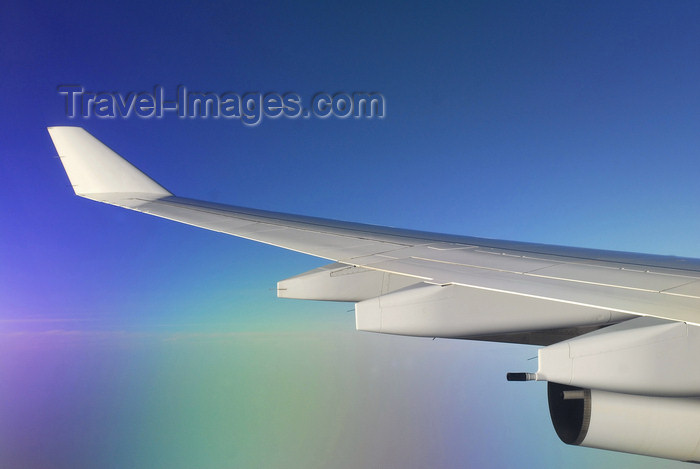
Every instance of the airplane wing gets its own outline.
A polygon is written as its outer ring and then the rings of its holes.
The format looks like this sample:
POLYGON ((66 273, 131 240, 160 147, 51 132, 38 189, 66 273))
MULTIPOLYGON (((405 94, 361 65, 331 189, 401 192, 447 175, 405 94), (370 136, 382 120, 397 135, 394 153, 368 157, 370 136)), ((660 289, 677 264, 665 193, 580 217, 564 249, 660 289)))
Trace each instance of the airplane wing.
POLYGON ((690 430, 683 441, 674 429, 700 422, 700 372, 694 361, 700 352, 700 260, 675 257, 605 251, 447 235, 353 223, 211 203, 175 196, 80 127, 52 127, 48 130, 76 194, 89 199, 327 259, 332 263, 277 283, 279 297, 355 302, 356 328, 360 330, 402 335, 472 339, 547 345, 539 351, 538 372, 513 375, 514 379, 549 380, 550 412, 559 437, 567 443, 687 460, 700 460, 700 433, 690 430), (653 443, 638 444, 637 435, 650 425, 666 425, 670 432, 656 431, 653 443))
MULTIPOLYGON (((332 260, 341 266, 360 268, 355 273, 379 272, 406 278, 399 286, 411 281, 427 285, 452 286, 481 291, 481 296, 512 295, 538 301, 530 302, 541 308, 543 301, 590 309, 614 320, 622 314, 648 316, 700 324, 700 261, 691 259, 552 246, 447 235, 344 222, 223 205, 177 197, 173 195, 80 127, 50 127, 49 132, 75 191, 79 196, 172 220, 332 260)), ((391 291, 374 288, 343 300, 363 302, 391 291)), ((446 334, 452 336, 483 335, 493 331, 476 329, 446 334)), ((538 325, 542 330, 576 325, 554 319, 551 324, 538 325)), ((280 296, 292 296, 294 292, 288 292, 282 284, 280 296)), ((323 297, 322 292, 309 292, 310 296, 323 297)), ((433 331, 426 335, 441 335, 433 331)), ((293 284, 303 283, 297 278, 293 284)))

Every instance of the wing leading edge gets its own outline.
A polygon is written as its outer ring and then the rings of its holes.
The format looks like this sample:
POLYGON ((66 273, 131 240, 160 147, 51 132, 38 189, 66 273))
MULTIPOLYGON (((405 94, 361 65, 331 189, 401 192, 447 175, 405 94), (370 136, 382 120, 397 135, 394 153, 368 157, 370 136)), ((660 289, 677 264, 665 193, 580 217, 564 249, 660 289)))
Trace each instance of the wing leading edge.
POLYGON ((446 235, 352 223, 210 203, 175 196, 80 127, 50 127, 49 132, 76 194, 93 200, 331 260, 335 264, 280 282, 278 296, 356 302, 357 329, 409 335, 476 338, 532 343, 532 334, 544 331, 569 331, 568 336, 635 316, 650 316, 700 325, 700 260, 562 247, 446 235))

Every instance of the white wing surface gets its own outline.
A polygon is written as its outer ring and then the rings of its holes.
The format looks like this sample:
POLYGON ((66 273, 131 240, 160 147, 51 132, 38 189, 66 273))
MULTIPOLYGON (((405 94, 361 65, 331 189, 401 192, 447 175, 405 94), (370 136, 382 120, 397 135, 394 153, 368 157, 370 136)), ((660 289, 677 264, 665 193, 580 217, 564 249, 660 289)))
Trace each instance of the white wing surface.
POLYGON ((358 328, 380 332, 457 337, 476 337, 609 324, 637 315, 700 324, 700 261, 692 259, 572 248, 437 234, 352 223, 203 202, 174 196, 80 127, 50 127, 49 132, 77 195, 97 201, 331 260, 335 265, 281 282, 279 286, 280 296, 358 302, 358 328), (397 327, 390 305, 400 305, 405 311, 409 300, 414 304, 430 304, 404 314, 406 321, 420 322, 414 327, 397 327), (450 332, 457 302, 463 300, 469 303, 466 315, 475 328, 462 324, 450 332), (421 328, 431 321, 444 324, 422 332, 421 328), (511 323, 492 318, 502 310, 511 323), (479 326, 482 316, 491 316, 486 327, 479 326), (439 303, 448 304, 451 312, 440 311, 439 303), (531 315, 539 315, 531 326, 528 321, 531 315), (342 291, 354 292, 349 298, 342 291), (425 289, 432 285, 443 289, 425 289))

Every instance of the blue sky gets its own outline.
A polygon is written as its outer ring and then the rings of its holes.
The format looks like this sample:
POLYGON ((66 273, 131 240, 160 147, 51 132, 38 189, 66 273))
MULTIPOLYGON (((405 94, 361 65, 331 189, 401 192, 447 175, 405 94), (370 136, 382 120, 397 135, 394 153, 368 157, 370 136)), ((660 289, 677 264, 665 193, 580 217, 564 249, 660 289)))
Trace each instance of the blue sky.
POLYGON ((81 125, 178 195, 273 210, 424 230, 514 240, 698 257, 700 148, 700 5, 694 2, 481 2, 374 4, 245 2, 225 5, 179 2, 157 4, 21 3, 6 5, 0 21, 2 94, 0 180, 0 383, 0 467, 195 467, 423 467, 438 458, 444 467, 510 467, 527 460, 532 466, 665 467, 674 463, 567 447, 557 441, 544 406, 544 387, 505 383, 504 373, 529 367, 534 348, 375 336, 355 332, 351 305, 277 300, 274 282, 321 265, 323 261, 90 202, 73 196, 45 128, 50 125, 81 125), (75 83, 93 91, 145 92, 160 84, 173 95, 178 84, 200 92, 298 92, 306 101, 315 93, 378 91, 387 99, 385 119, 266 119, 256 127, 225 119, 68 118, 56 86, 75 83))

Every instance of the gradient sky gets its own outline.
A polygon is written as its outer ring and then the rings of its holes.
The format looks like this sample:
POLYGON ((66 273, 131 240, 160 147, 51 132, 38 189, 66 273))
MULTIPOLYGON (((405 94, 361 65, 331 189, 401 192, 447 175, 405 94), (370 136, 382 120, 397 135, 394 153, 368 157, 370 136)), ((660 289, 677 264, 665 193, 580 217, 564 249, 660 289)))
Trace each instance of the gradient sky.
POLYGON ((415 229, 514 240, 698 257, 700 174, 700 3, 680 2, 459 2, 438 4, 357 2, 277 3, 116 2, 98 7, 89 2, 10 2, 0 16, 2 110, 0 122, 0 468, 175 468, 680 467, 682 463, 569 447, 559 442, 550 425, 543 383, 505 383, 505 372, 534 369, 534 347, 385 336, 355 332, 352 305, 276 299, 274 282, 324 264, 321 260, 75 198, 45 129, 51 125, 81 125, 178 195, 265 209, 415 229), (307 98, 318 92, 377 91, 387 98, 385 119, 277 119, 249 128, 238 121, 206 119, 68 119, 57 85, 77 84, 94 91, 147 91, 160 83, 173 95, 178 84, 199 92, 296 92, 307 98))

